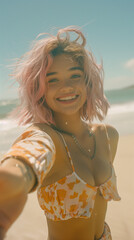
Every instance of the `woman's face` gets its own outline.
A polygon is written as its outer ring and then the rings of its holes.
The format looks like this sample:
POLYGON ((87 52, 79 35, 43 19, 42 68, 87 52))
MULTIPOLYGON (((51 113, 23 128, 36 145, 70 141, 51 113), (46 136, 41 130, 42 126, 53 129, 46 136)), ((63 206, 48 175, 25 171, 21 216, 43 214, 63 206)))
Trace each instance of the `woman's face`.
POLYGON ((85 103, 87 94, 86 93, 86 88, 84 78, 84 74, 83 69, 79 66, 77 62, 75 62, 69 54, 62 54, 55 57, 54 56, 53 62, 47 74, 46 79, 46 92, 45 96, 47 104, 51 108, 53 112, 67 114, 67 115, 72 114, 73 114, 79 111, 83 105, 85 103))

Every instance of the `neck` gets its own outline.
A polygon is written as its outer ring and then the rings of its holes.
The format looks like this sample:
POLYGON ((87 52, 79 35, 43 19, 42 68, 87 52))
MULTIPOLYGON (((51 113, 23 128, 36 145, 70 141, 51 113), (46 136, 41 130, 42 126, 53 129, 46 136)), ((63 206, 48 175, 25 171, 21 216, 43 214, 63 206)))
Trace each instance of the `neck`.
POLYGON ((83 133, 85 133, 86 128, 86 124, 82 121, 79 114, 72 115, 70 116, 62 114, 58 114, 54 113, 54 119, 56 124, 56 128, 63 131, 74 134, 75 136, 79 136, 78 137, 83 135, 83 133))

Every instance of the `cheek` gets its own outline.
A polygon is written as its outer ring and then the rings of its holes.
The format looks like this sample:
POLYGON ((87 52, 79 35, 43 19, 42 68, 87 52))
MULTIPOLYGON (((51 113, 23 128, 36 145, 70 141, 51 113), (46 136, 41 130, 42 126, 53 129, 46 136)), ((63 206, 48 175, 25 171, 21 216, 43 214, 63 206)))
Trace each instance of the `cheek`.
POLYGON ((51 98, 52 94, 53 96, 54 89, 52 87, 48 86, 47 85, 46 92, 46 96, 47 98, 51 98))
POLYGON ((87 97, 86 90, 83 95, 83 103, 85 103, 87 99, 87 97))
POLYGON ((51 89, 47 89, 45 96, 46 102, 50 108, 54 106, 55 104, 55 91, 54 91, 51 89))
POLYGON ((82 87, 83 94, 85 97, 86 99, 87 97, 87 88, 85 84, 82 84, 81 89, 82 87))
POLYGON ((58 83, 57 85, 55 84, 50 84, 52 85, 48 85, 46 91, 48 95, 56 93, 56 92, 58 89, 58 83))

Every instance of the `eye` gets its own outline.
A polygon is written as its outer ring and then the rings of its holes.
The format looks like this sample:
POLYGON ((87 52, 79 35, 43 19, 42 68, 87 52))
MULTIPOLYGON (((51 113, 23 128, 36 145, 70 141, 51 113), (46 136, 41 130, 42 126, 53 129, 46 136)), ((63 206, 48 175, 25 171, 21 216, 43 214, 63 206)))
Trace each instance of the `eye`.
POLYGON ((82 76, 79 74, 74 74, 70 77, 73 78, 80 78, 82 76))
POLYGON ((55 78, 53 79, 48 80, 48 83, 52 83, 57 81, 59 80, 55 78))

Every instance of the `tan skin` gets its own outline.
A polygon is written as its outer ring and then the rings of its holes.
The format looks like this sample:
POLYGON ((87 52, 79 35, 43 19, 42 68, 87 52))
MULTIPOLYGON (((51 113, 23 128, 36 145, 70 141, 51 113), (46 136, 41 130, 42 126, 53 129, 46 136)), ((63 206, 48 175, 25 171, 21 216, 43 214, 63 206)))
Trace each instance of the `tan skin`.
MULTIPOLYGON (((87 129, 89 127, 94 133, 96 140, 96 153, 94 159, 92 159, 83 154, 70 136, 66 134, 63 134, 71 154, 75 170, 80 177, 91 186, 99 186, 111 177, 111 173, 110 158, 113 162, 116 153, 118 138, 118 134, 115 128, 107 126, 108 133, 110 138, 111 154, 111 159, 110 157, 106 135, 103 125, 95 124, 87 126, 80 118, 80 110, 86 100, 86 88, 84 82, 84 72, 80 69, 70 69, 73 67, 79 67, 77 63, 71 59, 69 55, 62 55, 56 56, 46 78, 47 84, 47 91, 46 95, 47 103, 54 113, 54 117, 57 127, 61 129, 74 134, 82 145, 88 150, 90 146, 92 156, 94 149, 94 144, 93 137, 89 137, 87 129), (66 105, 58 101, 57 98, 65 96, 69 94, 79 95, 75 102, 66 105)), ((26 183, 20 170, 13 165, 19 162, 25 169, 25 165, 21 160, 11 159, 4 162, 2 167, 0 167, 0 178, 1 192, 0 203, 0 224, 6 231, 16 219, 22 211, 26 201, 27 195, 29 191, 35 183, 35 176, 29 165, 26 174, 33 176, 26 183), (7 211, 7 207, 9 199, 12 199, 11 204, 7 211), (5 216, 6 220, 3 225, 1 225, 5 216), (5 186, 4 180, 10 184, 5 186), (16 206, 16 202, 18 201, 17 209, 16 206), (18 205, 20 206, 18 212, 18 205)), ((107 203, 100 194, 99 190, 98 190, 93 211, 91 216, 89 219, 75 218, 63 221, 53 221, 47 218, 48 230, 48 240, 90 240, 99 239, 103 233, 105 216, 107 208, 107 203)), ((43 182, 42 186, 46 186, 72 173, 72 169, 68 157, 62 140, 59 134, 49 126, 45 124, 34 124, 31 128, 41 129, 50 135, 55 145, 56 149, 56 158, 53 166, 43 182)))

